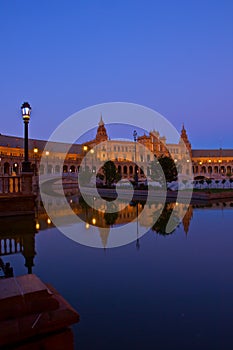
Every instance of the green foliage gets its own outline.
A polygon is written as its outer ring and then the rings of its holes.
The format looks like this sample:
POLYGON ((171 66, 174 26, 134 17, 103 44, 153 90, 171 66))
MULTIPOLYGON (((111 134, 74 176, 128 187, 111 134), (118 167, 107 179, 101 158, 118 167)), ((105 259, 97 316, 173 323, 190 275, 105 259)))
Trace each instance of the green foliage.
POLYGON ((96 177, 100 179, 100 180, 104 180, 104 175, 100 173, 97 173, 96 177))
POLYGON ((111 186, 115 181, 118 181, 119 177, 119 173, 118 175, 115 164, 111 161, 107 161, 102 167, 105 178, 105 182, 107 186, 111 186))
POLYGON ((162 168, 166 181, 167 182, 177 181, 177 169, 175 163, 171 157, 163 156, 162 156, 152 161, 150 166, 151 170, 151 176, 152 180, 157 181, 161 183, 163 182, 163 177, 161 173, 161 168, 160 170, 159 163, 162 168))

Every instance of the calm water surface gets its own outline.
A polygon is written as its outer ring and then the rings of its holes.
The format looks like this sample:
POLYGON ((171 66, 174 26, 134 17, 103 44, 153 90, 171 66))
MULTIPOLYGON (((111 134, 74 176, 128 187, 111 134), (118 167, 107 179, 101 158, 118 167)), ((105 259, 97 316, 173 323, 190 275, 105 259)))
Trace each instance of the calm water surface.
MULTIPOLYGON (((55 228, 49 228, 39 231, 35 237, 36 253, 33 270, 42 280, 51 284, 62 294, 81 315, 81 322, 74 327, 75 341, 75 348, 80 350, 93 349, 161 349, 165 350, 180 349, 189 349, 233 350, 233 344, 233 222, 233 208, 227 206, 210 208, 194 208, 191 221, 185 224, 185 231, 182 224, 171 234, 166 236, 150 231, 139 240, 140 248, 136 248, 136 242, 114 249, 97 249, 83 246, 68 239, 55 228)), ((11 261, 16 276, 27 273, 23 254, 17 254, 3 257, 4 262, 11 261)))

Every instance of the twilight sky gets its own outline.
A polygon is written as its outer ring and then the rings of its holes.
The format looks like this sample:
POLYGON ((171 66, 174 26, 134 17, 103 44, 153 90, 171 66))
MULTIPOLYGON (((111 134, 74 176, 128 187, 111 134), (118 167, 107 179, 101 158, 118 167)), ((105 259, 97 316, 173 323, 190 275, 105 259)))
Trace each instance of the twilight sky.
MULTIPOLYGON (((154 109, 163 115, 180 131, 184 121, 193 148, 204 148, 213 147, 233 148, 233 1, 199 0, 182 1, 178 0, 140 1, 120 0, 116 1, 100 0, 66 0, 35 1, 27 0, 1 0, 0 5, 0 36, 1 40, 0 73, 1 133, 23 136, 23 127, 20 117, 20 106, 23 101, 29 101, 33 108, 30 126, 30 137, 46 139, 63 120, 80 109, 99 103, 117 101, 138 103, 154 109)), ((96 122, 100 121, 98 114, 96 122)))

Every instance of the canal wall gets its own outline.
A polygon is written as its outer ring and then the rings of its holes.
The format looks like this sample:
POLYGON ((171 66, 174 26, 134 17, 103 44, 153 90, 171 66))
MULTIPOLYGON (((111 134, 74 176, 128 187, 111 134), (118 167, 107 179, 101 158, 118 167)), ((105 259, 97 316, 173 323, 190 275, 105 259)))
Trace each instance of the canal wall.
POLYGON ((0 176, 0 216, 19 215, 24 215, 34 213, 35 203, 35 196, 32 189, 32 179, 33 173, 23 173, 19 176, 0 176))

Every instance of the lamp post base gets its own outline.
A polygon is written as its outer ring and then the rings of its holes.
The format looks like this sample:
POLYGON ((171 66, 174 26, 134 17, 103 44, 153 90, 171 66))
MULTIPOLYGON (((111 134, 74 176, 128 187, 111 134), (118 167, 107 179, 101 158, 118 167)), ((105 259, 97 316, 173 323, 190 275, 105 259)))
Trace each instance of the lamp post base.
POLYGON ((23 161, 25 162, 22 162, 22 172, 32 172, 31 166, 31 162, 27 161, 23 161))

